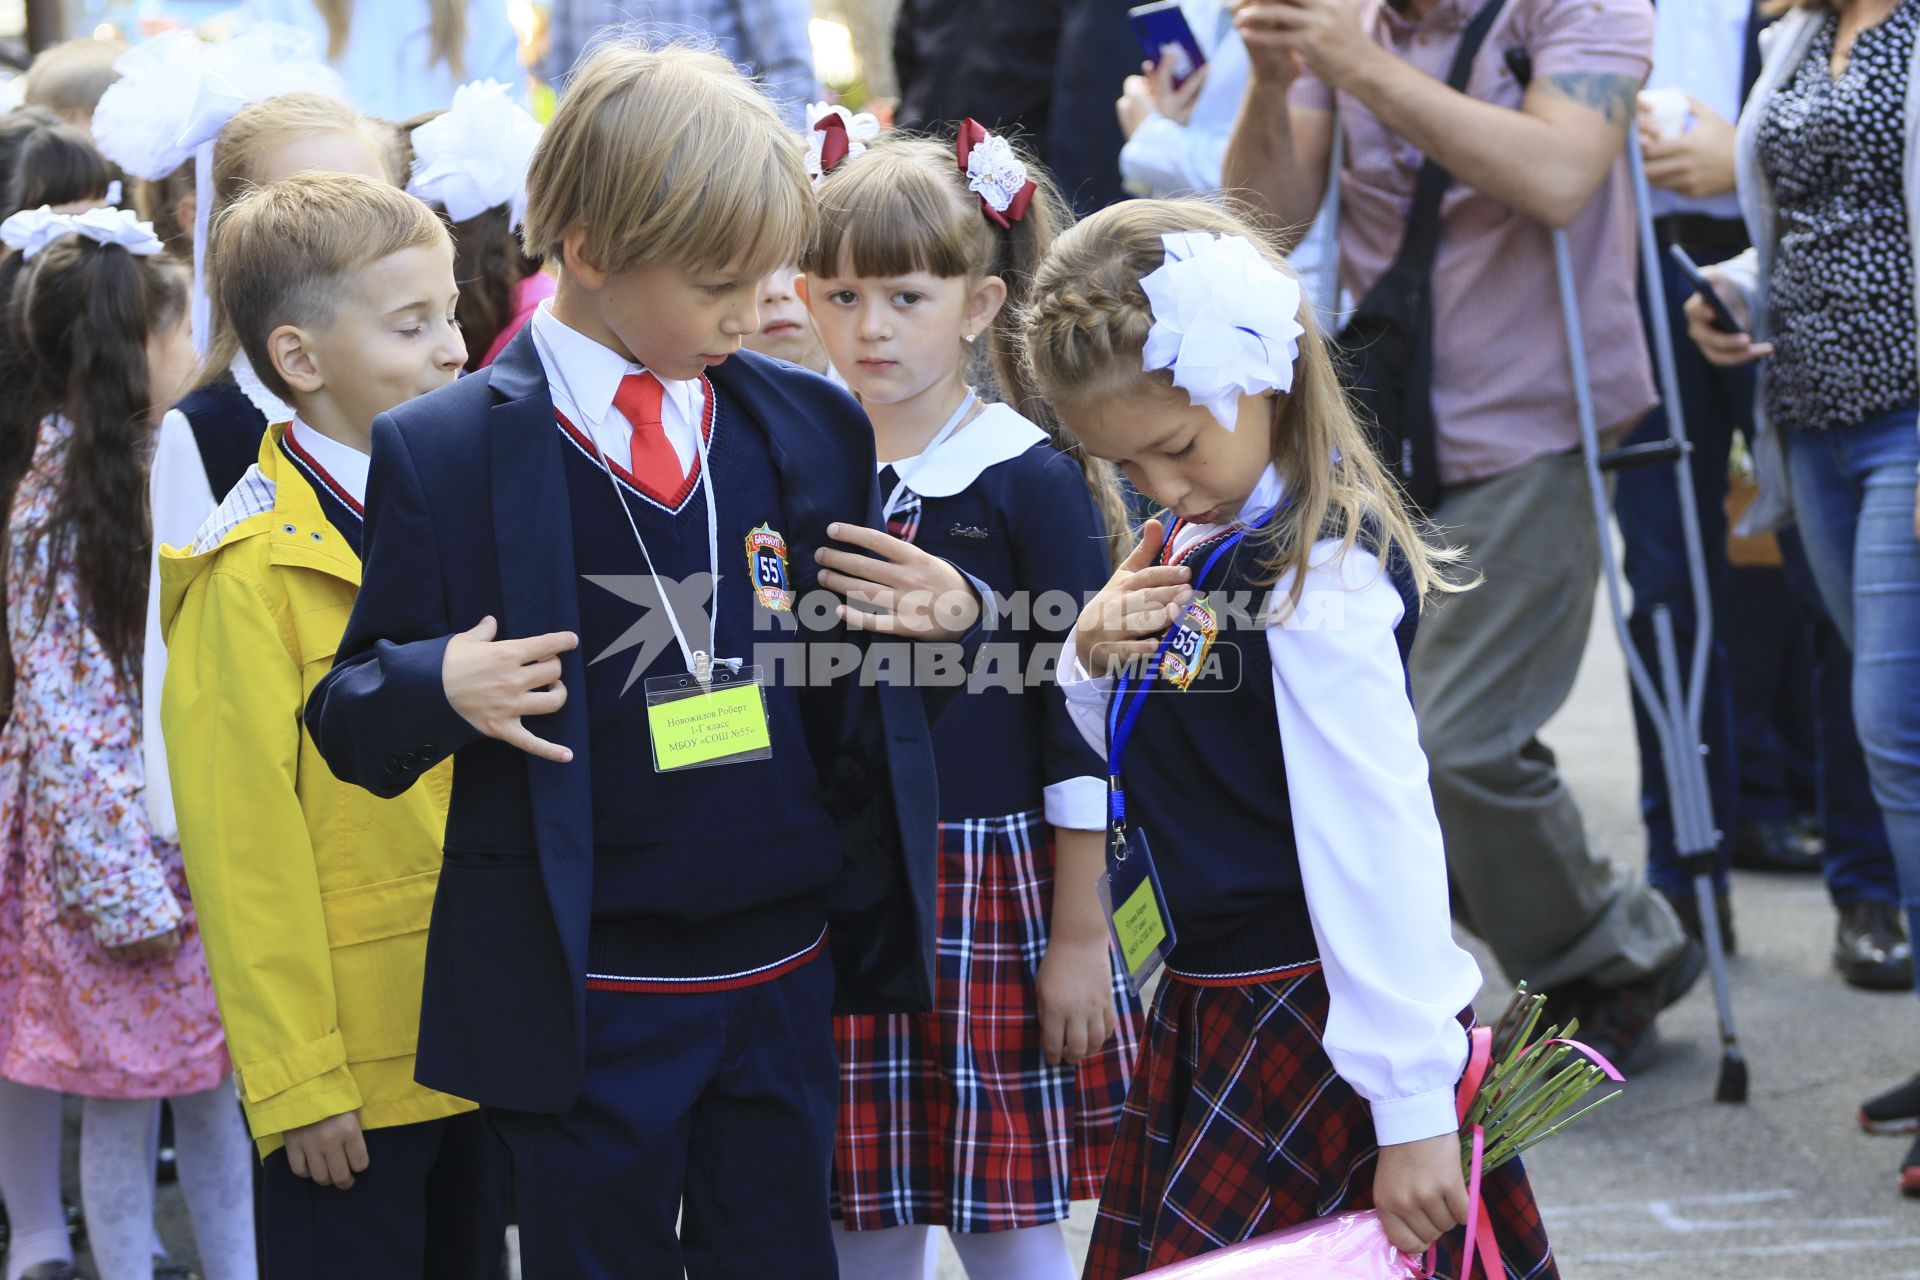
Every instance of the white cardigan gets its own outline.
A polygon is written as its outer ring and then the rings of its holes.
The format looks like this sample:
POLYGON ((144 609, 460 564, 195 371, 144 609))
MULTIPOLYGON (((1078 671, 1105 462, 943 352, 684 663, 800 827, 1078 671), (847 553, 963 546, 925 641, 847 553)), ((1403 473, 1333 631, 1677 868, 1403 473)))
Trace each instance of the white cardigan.
MULTIPOLYGON (((1777 202, 1758 155, 1760 125, 1769 102, 1803 61, 1829 11, 1824 8, 1794 10, 1761 33, 1762 68, 1737 124, 1736 163, 1738 197, 1753 248, 1718 267, 1746 296, 1753 339, 1765 342, 1771 330, 1766 301, 1777 241, 1777 202)), ((1782 434, 1767 419, 1765 408, 1765 368, 1761 368, 1755 397, 1753 451, 1759 487, 1757 498, 1740 523, 1738 532, 1750 535, 1786 525, 1793 517, 1782 434)), ((1920 213, 1920 46, 1916 46, 1905 96, 1906 146, 1903 183, 1910 221, 1920 213)), ((1909 252, 1913 260, 1916 314, 1920 317, 1920 237, 1910 234, 1909 252)))

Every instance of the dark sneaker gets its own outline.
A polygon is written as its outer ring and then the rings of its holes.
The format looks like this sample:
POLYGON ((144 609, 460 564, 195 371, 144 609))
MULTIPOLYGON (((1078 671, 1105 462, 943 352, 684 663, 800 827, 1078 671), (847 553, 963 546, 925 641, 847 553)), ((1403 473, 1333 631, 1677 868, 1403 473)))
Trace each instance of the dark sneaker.
POLYGON ((1868 990, 1911 991, 1914 982, 1911 946, 1904 929, 1899 908, 1888 902, 1859 902, 1840 908, 1832 960, 1849 985, 1868 990))
POLYGON ((1824 841, 1788 820, 1738 823, 1729 845, 1732 866, 1742 869, 1804 874, 1820 872, 1824 851, 1824 841))
POLYGON ((1910 1147, 1902 1162, 1899 1174, 1899 1184, 1903 1195, 1920 1197, 1920 1139, 1916 1139, 1915 1143, 1910 1147))
MULTIPOLYGON (((1697 897, 1689 891, 1682 897, 1667 895, 1663 891, 1689 937, 1704 941, 1697 897)), ((1724 953, 1730 956, 1737 953, 1737 944, 1733 926, 1731 902, 1729 892, 1722 889, 1715 894, 1719 927, 1724 953)))
POLYGON ((1614 1064, 1623 1074, 1630 1076, 1644 1070, 1651 1062, 1656 1044, 1654 1025, 1658 1013, 1678 1001, 1697 982, 1707 963, 1703 946, 1689 936, 1682 951, 1662 969, 1640 982, 1619 987, 1590 986, 1581 1014, 1579 1038, 1614 1064))
POLYGON ((1859 1112, 1859 1122, 1864 1132, 1880 1134, 1920 1133, 1920 1074, 1908 1081, 1863 1103, 1859 1112))

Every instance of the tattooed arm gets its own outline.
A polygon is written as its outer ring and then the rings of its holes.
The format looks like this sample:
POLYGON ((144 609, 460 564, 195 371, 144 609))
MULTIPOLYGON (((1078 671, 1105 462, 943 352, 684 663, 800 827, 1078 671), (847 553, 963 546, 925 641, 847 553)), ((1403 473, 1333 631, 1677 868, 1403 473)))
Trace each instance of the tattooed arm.
MULTIPOLYGON (((1350 0, 1236 0, 1236 22, 1252 54, 1264 44, 1292 51, 1320 81, 1357 97, 1391 130, 1446 167, 1456 180, 1535 220, 1562 227, 1571 222, 1592 198, 1621 149, 1633 117, 1641 78, 1617 72, 1623 58, 1606 59, 1607 70, 1579 71, 1560 66, 1536 76, 1518 111, 1458 93, 1374 41, 1361 26, 1361 7, 1350 0)), ((1618 32, 1620 45, 1651 34, 1650 23, 1618 32)), ((1596 5, 1595 23, 1604 22, 1608 10, 1596 5)))

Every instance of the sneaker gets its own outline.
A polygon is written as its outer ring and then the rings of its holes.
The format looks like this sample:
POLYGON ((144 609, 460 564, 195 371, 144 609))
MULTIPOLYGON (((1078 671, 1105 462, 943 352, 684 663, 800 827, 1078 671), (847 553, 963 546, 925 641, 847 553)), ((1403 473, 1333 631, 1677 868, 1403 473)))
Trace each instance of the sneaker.
POLYGON ((1858 1114, 1860 1126, 1866 1133, 1881 1134, 1920 1133, 1920 1074, 1908 1081, 1863 1103, 1858 1114))
POLYGON ((1902 1162, 1899 1174, 1899 1185, 1903 1195, 1920 1197, 1920 1139, 1916 1139, 1915 1143, 1910 1147, 1902 1162))
POLYGON ((1821 871, 1825 842, 1787 820, 1740 822, 1734 830, 1729 846, 1732 866, 1742 869, 1801 874, 1821 871))
MULTIPOLYGON (((1704 941, 1697 897, 1689 891, 1684 897, 1668 896, 1663 891, 1689 937, 1704 941)), ((1729 956, 1737 954, 1737 943, 1733 925, 1730 895, 1727 890, 1718 890, 1715 895, 1719 927, 1724 953, 1729 956)))
POLYGON ((1832 960, 1848 984, 1861 989, 1898 991, 1911 990, 1914 982, 1911 946, 1906 936, 1898 907, 1886 902, 1858 902, 1840 908, 1832 960))
POLYGON ((1580 1039, 1613 1063, 1622 1073, 1629 1076, 1644 1070, 1651 1062, 1656 1043, 1654 1025, 1657 1014, 1679 1000, 1697 982, 1707 963, 1703 945, 1689 937, 1682 951, 1660 971, 1634 984, 1617 987, 1591 987, 1581 1014, 1580 1039))

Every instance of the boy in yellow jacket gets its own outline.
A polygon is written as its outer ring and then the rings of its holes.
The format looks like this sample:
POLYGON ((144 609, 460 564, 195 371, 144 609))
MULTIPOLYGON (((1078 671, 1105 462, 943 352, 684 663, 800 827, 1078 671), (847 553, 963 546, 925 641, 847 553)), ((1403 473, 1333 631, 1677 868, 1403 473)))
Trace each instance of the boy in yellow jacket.
POLYGON ((399 798, 382 799, 335 779, 300 722, 305 698, 329 668, 360 584, 360 535, 371 423, 377 414, 455 379, 467 355, 456 325, 452 243, 440 220, 414 197, 358 177, 303 175, 260 190, 237 202, 216 227, 212 285, 261 381, 297 409, 295 420, 270 427, 257 461, 187 548, 161 550, 162 618, 170 651, 161 709, 183 849, 245 1110, 264 1160, 258 1218, 265 1272, 276 1280, 495 1276, 504 1239, 504 1153, 470 1104, 413 1082, 425 945, 450 791, 450 764, 399 798))

